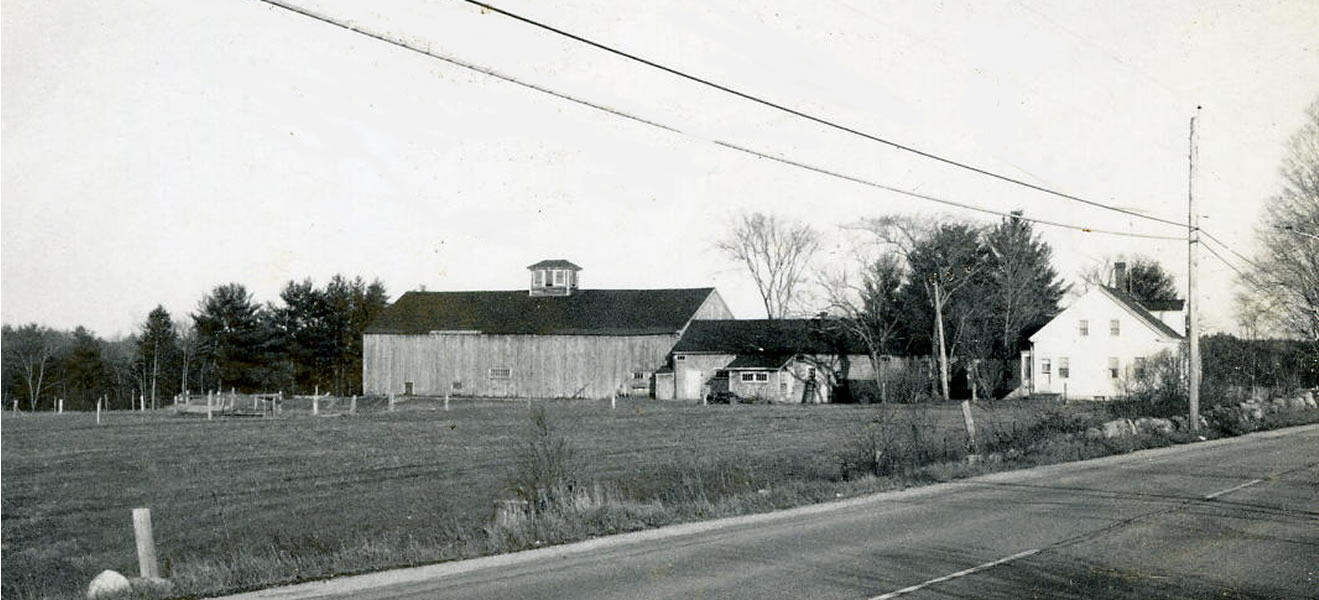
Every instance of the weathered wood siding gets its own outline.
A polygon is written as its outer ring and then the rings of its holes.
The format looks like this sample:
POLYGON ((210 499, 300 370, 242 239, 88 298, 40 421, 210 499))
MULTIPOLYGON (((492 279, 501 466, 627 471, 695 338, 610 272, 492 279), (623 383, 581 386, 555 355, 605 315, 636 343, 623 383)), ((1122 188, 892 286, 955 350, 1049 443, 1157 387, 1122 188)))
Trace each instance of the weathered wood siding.
POLYGON ((504 397, 607 397, 614 391, 627 388, 635 371, 652 373, 663 365, 667 353, 677 342, 677 335, 613 336, 553 335, 484 335, 446 334, 419 335, 369 334, 364 336, 363 381, 366 394, 404 393, 405 382, 412 382, 414 393, 421 395, 442 395, 448 391, 471 396, 504 397), (507 379, 490 377, 491 368, 509 368, 507 379), (461 382, 462 389, 454 390, 453 382, 461 382))

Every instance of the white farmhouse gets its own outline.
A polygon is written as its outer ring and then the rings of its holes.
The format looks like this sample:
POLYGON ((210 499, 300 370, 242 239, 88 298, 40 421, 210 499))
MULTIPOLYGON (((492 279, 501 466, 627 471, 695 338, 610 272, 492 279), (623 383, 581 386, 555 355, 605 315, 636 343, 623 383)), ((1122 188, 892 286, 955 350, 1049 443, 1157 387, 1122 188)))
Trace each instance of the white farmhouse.
POLYGON ((1113 287, 1097 285, 1030 337, 1031 349, 1022 353, 1022 392, 1033 394, 1059 394, 1065 398, 1106 399, 1122 396, 1121 379, 1141 371, 1146 360, 1164 351, 1177 353, 1185 338, 1179 331, 1184 331, 1181 301, 1144 306, 1128 293, 1113 287))

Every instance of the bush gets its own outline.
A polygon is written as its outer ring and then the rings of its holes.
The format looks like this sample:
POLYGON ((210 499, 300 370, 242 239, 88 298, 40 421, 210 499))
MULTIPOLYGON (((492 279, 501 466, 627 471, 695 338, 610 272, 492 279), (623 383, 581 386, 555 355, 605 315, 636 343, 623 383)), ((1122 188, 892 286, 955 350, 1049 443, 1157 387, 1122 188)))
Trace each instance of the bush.
POLYGON ((545 406, 537 405, 530 410, 530 421, 525 438, 518 443, 512 472, 509 477, 509 484, 518 499, 525 502, 530 512, 540 513, 572 500, 578 483, 577 475, 580 467, 576 452, 567 439, 555 432, 545 406))

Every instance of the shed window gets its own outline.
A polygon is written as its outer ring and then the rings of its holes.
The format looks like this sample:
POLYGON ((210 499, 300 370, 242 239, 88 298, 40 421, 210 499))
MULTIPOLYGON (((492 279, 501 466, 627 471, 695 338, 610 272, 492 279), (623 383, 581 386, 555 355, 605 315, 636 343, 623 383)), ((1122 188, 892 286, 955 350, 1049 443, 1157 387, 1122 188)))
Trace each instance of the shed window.
POLYGON ((1059 366, 1058 370, 1060 378, 1066 379, 1069 378, 1070 372, 1069 357, 1061 357, 1059 360, 1059 366))
POLYGON ((741 374, 741 381, 746 382, 768 382, 768 373, 760 372, 747 372, 741 374))
POLYGON ((1110 357, 1108 360, 1108 369, 1110 378, 1115 379, 1119 377, 1120 362, 1118 358, 1114 357, 1110 357))
POLYGON ((561 286, 565 285, 564 271, 560 270, 553 270, 553 276, 554 284, 557 286, 561 286))
POLYGON ((511 376, 511 369, 507 367, 497 367, 489 369, 489 379, 509 379, 511 376))
POLYGON ((1079 321, 1079 336, 1088 336, 1089 332, 1089 327, 1088 320, 1083 319, 1079 321))
POLYGON ((1120 336, 1120 320, 1116 319, 1110 320, 1110 336, 1120 336))
POLYGON ((1047 358, 1042 358, 1040 364, 1040 369, 1042 374, 1047 375, 1051 374, 1051 360, 1047 358))
POLYGON ((534 285, 543 287, 545 284, 545 271, 541 270, 536 270, 535 272, 534 285))

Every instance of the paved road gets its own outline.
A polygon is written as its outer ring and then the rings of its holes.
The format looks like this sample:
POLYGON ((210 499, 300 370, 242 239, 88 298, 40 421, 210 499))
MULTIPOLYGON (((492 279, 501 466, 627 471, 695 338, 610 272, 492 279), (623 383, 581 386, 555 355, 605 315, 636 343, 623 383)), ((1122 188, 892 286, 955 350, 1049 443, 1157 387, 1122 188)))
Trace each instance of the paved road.
POLYGON ((479 598, 721 598, 902 599, 948 598, 1319 598, 1319 425, 982 477, 975 479, 782 512, 617 536, 561 547, 267 590, 234 597, 247 599, 362 598, 366 599, 479 598))

